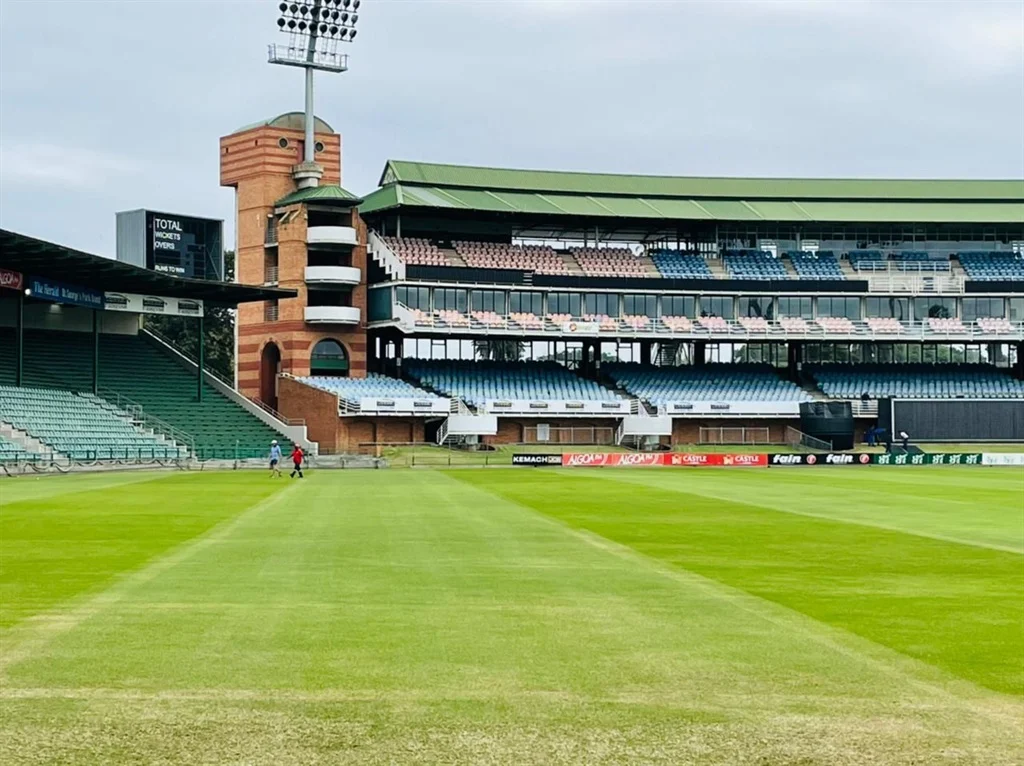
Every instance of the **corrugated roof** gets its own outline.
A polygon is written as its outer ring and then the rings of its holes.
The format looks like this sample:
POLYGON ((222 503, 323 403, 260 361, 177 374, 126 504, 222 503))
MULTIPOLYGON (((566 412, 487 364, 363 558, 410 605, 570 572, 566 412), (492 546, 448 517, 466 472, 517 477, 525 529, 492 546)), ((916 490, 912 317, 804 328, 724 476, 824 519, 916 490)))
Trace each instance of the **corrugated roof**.
POLYGON ((387 164, 381 179, 381 185, 393 183, 499 191, 558 192, 570 194, 645 197, 790 199, 955 200, 1024 201, 1024 179, 986 180, 726 178, 652 176, 489 168, 391 160, 387 164))
MULTIPOLYGON (((304 130, 305 122, 305 112, 288 112, 277 116, 241 127, 232 133, 239 133, 261 127, 269 126, 297 130, 304 130)), ((319 117, 314 117, 314 127, 316 132, 323 133, 334 133, 333 128, 319 117)))
POLYGON ((337 185, 322 185, 298 190, 277 201, 274 207, 282 207, 293 204, 315 202, 322 204, 344 204, 349 207, 353 207, 361 203, 362 199, 341 187, 337 185))

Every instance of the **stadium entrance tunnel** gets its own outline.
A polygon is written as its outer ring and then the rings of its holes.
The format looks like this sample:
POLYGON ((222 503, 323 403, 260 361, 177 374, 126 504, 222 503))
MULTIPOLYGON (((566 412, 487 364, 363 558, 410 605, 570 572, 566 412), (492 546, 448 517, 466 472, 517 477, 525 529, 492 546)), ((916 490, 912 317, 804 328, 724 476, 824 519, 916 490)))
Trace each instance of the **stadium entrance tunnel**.
POLYGON ((277 410, 277 377, 280 371, 281 363, 281 353, 279 347, 273 342, 268 342, 262 350, 260 368, 260 397, 262 401, 273 409, 277 410))

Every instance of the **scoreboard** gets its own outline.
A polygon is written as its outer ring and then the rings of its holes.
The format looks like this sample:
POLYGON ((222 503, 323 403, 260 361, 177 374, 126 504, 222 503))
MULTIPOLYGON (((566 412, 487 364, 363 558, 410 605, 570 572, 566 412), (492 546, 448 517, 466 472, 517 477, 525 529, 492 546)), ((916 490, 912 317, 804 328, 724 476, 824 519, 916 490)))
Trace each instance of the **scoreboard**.
POLYGON ((117 213, 117 260, 129 263, 155 271, 187 278, 224 281, 223 247, 223 221, 147 210, 134 210, 117 213))

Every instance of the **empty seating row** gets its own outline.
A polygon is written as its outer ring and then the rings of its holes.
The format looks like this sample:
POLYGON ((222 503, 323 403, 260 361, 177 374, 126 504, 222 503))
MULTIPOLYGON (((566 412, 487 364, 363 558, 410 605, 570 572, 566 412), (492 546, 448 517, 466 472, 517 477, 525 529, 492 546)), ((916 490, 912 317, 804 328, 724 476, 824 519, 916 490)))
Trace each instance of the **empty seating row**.
POLYGON ((458 397, 476 407, 487 401, 615 401, 620 397, 593 381, 578 377, 565 367, 553 362, 442 361, 409 359, 404 364, 405 373, 425 386, 449 396, 458 397))
POLYGON ((1024 280, 1024 253, 998 252, 965 252, 959 254, 958 259, 969 279, 982 281, 1024 280))
POLYGON ((32 452, 25 449, 20 445, 0 435, 0 462, 15 462, 31 460, 37 460, 40 456, 38 453, 32 452))
POLYGON ((729 250, 723 255, 723 263, 732 278, 755 280, 782 280, 789 279, 790 275, 780 258, 769 252, 758 250, 751 250, 733 251, 729 250))
POLYGON ((1024 381, 1014 379, 1007 372, 988 365, 968 364, 944 364, 938 365, 916 364, 881 364, 877 365, 828 365, 808 368, 823 392, 830 397, 842 399, 856 399, 866 395, 872 398, 898 397, 903 398, 953 398, 968 397, 997 398, 1024 398, 1024 381))
POLYGON ((425 239, 389 237, 384 237, 384 242, 395 254, 401 261, 409 265, 449 266, 450 262, 448 258, 436 245, 425 239))
POLYGON ((664 278, 691 279, 710 279, 715 278, 705 258, 697 254, 674 250, 654 250, 651 255, 652 263, 664 278))
POLYGON ((604 365, 603 370, 620 386, 630 393, 656 406, 662 406, 675 402, 718 401, 796 402, 811 400, 811 396, 793 383, 780 378, 774 369, 766 365, 724 364, 682 367, 662 367, 615 363, 604 365))
POLYGON ((337 394, 344 400, 357 401, 363 398, 392 398, 430 400, 438 399, 439 397, 404 380, 370 372, 365 378, 318 376, 302 377, 297 379, 308 385, 337 394))
POLYGON ((32 436, 56 451, 77 459, 92 459, 118 455, 134 456, 185 457, 185 448, 135 426, 123 412, 95 397, 80 396, 67 391, 51 389, 0 386, 0 420, 32 436))
POLYGON ((832 251, 820 251, 816 252, 792 252, 788 254, 799 279, 843 280, 847 277, 842 270, 839 260, 832 251))
POLYGON ((575 248, 571 251, 585 276, 604 276, 642 277, 657 276, 657 272, 650 258, 636 255, 628 248, 575 248))
POLYGON ((462 258, 469 268, 504 269, 533 271, 542 274, 569 274, 569 269, 562 257, 551 248, 546 246, 522 246, 500 243, 486 243, 458 241, 453 243, 457 254, 462 258))

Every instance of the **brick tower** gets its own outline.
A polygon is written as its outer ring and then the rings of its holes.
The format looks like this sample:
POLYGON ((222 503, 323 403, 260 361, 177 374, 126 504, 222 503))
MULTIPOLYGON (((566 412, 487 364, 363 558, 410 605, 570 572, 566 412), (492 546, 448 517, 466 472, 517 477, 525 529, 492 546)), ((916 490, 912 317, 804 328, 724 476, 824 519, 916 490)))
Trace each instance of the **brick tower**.
POLYGON ((296 299, 240 305, 236 323, 236 383, 242 393, 277 409, 276 377, 279 372, 300 376, 318 374, 363 377, 366 373, 366 232, 356 208, 361 200, 341 187, 341 137, 325 122, 315 119, 315 165, 304 161, 305 119, 303 113, 290 113, 241 129, 220 139, 220 184, 236 189, 236 282, 274 285, 298 291, 296 299))

